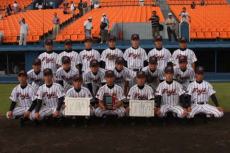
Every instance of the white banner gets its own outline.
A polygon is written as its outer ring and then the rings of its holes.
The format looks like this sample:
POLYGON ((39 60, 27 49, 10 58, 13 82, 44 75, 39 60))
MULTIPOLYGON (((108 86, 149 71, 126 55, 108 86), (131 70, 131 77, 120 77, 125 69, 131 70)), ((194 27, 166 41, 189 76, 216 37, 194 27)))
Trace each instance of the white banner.
POLYGON ((92 98, 77 98, 65 97, 65 104, 64 115, 69 116, 90 116, 90 99, 92 98))
POLYGON ((129 105, 129 115, 133 117, 154 117, 154 100, 130 100, 129 105))

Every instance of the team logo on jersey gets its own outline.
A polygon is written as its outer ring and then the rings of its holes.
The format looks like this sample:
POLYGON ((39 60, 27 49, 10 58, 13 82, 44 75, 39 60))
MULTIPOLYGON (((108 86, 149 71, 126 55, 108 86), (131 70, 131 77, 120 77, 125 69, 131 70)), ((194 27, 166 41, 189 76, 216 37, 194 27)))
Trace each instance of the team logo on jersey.
POLYGON ((176 57, 176 59, 178 59, 182 56, 186 56, 187 58, 187 55, 178 54, 176 57))
POLYGON ((167 94, 167 96, 176 95, 176 89, 170 89, 172 90, 165 88, 164 88, 162 92, 162 94, 167 94))
POLYGON ((84 56, 83 54, 83 59, 85 59, 90 61, 90 60, 94 59, 94 55, 89 55, 85 54, 84 56))
POLYGON ((206 92, 206 88, 200 88, 202 89, 194 88, 192 92, 192 93, 196 92, 198 96, 199 95, 207 93, 206 92))
POLYGON ((148 100, 148 96, 146 95, 142 95, 139 93, 135 93, 134 96, 135 99, 142 100, 148 100))
POLYGON ((141 56, 141 54, 129 53, 128 57, 130 57, 134 58, 134 59, 142 57, 141 56))
POLYGON ((109 54, 106 55, 106 59, 107 58, 110 60, 115 60, 118 56, 118 54, 107 53, 109 54))
POLYGON ((53 92, 47 93, 49 92, 44 92, 42 96, 43 97, 47 97, 49 99, 53 98, 57 98, 56 93, 57 92, 53 92))
POLYGON ((28 93, 23 94, 21 93, 17 93, 17 97, 20 97, 22 99, 20 100, 30 99, 30 97, 28 93))
POLYGON ((183 76, 179 74, 178 75, 177 73, 176 78, 182 82, 187 81, 185 80, 189 79, 190 76, 188 75, 183 76))
POLYGON ((44 57, 42 60, 42 62, 49 63, 55 63, 55 62, 54 58, 52 58, 44 57))
POLYGON ((164 55, 154 55, 154 57, 156 57, 158 61, 164 59, 164 55))

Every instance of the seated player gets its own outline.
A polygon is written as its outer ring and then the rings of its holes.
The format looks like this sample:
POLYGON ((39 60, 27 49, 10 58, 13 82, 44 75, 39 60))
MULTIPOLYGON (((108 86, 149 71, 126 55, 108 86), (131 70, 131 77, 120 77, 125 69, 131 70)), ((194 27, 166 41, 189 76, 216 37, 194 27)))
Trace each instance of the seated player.
POLYGON ((165 69, 165 81, 161 82, 158 87, 156 91, 156 105, 157 109, 156 114, 161 117, 165 117, 166 116, 168 112, 172 112, 174 114, 179 118, 183 118, 183 117, 187 116, 187 109, 186 109, 181 106, 184 101, 184 95, 185 91, 183 91, 183 89, 182 85, 178 83, 179 82, 173 80, 174 71, 172 66, 167 66, 165 69))
POLYGON ((100 65, 98 61, 94 59, 90 61, 90 69, 89 71, 84 73, 83 76, 83 80, 84 84, 90 91, 95 98, 95 96, 98 90, 103 84, 105 82, 104 79, 105 72, 103 68, 102 70, 99 66, 100 65))
POLYGON ((122 100, 125 99, 123 91, 123 89, 119 86, 115 84, 114 85, 115 76, 113 71, 109 70, 105 73, 106 84, 100 88, 96 96, 96 97, 99 101, 99 106, 95 111, 95 115, 98 117, 104 117, 112 115, 112 116, 123 117, 125 114, 125 107, 124 109, 122 100))
POLYGON ((72 81, 74 76, 78 74, 79 74, 79 73, 78 69, 71 67, 71 59, 67 56, 63 56, 62 59, 62 67, 59 68, 56 73, 56 79, 57 83, 58 83, 64 87, 64 92, 65 92, 72 87, 72 81))
MULTIPOLYGON (((89 90, 90 89, 86 89, 88 88, 82 86, 83 82, 83 80, 82 76, 78 75, 76 75, 73 79, 73 87, 68 90, 65 96, 67 97, 80 98, 92 98, 92 96, 89 90)), ((91 104, 91 113, 90 111, 91 117, 94 113, 94 108, 91 104)))
POLYGON ((133 82, 132 82, 134 79, 136 75, 136 72, 133 71, 124 66, 125 62, 125 61, 122 57, 118 57, 115 62, 115 69, 113 70, 115 75, 115 84, 116 84, 122 87, 124 90, 125 95, 129 94, 128 93, 129 87, 132 86, 133 82))
POLYGON ((53 74, 52 70, 47 68, 43 71, 44 75, 44 80, 45 82, 46 83, 39 87, 39 88, 37 92, 37 104, 35 108, 35 110, 32 114, 32 119, 35 120, 42 120, 46 117, 50 117, 57 118, 61 116, 62 114, 62 106, 64 102, 64 95, 63 88, 60 84, 53 82, 53 74))
POLYGON ((34 108, 36 104, 36 96, 34 88, 29 84, 27 82, 27 73, 24 71, 20 71, 18 75, 19 86, 18 84, 13 90, 10 97, 11 103, 10 108, 6 115, 8 119, 13 119, 22 117, 23 119, 23 116, 27 118, 30 118, 30 113, 34 108))
POLYGON ((204 68, 199 66, 195 69, 195 81, 189 84, 187 91, 187 94, 190 95, 192 105, 191 106, 191 111, 189 114, 189 118, 193 118, 196 114, 203 113, 207 115, 207 117, 213 116, 217 118, 219 118, 223 116, 224 115, 223 110, 219 105, 218 101, 215 94, 217 92, 213 89, 212 85, 204 80, 204 68), (214 102, 215 106, 208 104, 209 98, 210 96, 213 102, 214 102))
POLYGON ((187 67, 188 62, 187 61, 187 56, 180 56, 179 59, 179 67, 175 67, 174 70, 174 79, 180 83, 183 87, 183 91, 184 90, 186 91, 189 84, 194 81, 194 75, 195 77, 194 71, 191 67, 187 67))
POLYGON ((147 67, 143 68, 142 71, 144 71, 146 75, 147 78, 146 79, 147 84, 152 88, 155 93, 156 89, 158 86, 160 82, 164 81, 163 72, 162 70, 158 68, 158 64, 157 57, 153 56, 149 58, 149 62, 147 67))
POLYGON ((40 86, 44 83, 43 76, 43 72, 41 70, 41 60, 39 59, 35 59, 32 66, 33 70, 32 68, 31 70, 27 72, 28 78, 29 85, 30 83, 35 90, 35 92, 37 91, 40 86))

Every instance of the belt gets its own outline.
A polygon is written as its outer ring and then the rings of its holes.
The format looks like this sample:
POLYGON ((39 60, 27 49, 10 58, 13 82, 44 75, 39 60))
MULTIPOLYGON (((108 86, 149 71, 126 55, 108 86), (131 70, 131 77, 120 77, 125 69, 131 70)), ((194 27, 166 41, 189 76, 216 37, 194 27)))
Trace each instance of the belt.
POLYGON ((131 69, 136 72, 137 72, 141 70, 141 68, 139 69, 131 69))
POLYGON ((195 104, 202 105, 206 104, 206 102, 198 102, 195 104))

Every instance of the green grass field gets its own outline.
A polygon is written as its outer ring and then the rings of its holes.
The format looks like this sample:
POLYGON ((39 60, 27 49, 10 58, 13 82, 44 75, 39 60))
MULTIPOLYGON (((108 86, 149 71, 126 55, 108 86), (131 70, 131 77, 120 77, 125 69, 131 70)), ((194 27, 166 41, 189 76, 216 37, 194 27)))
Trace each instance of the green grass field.
MULTIPOLYGON (((226 111, 230 111, 230 83, 212 83, 212 84, 217 92, 217 96, 219 100, 220 104, 224 109, 226 111)), ((0 112, 1 114, 5 114, 8 109, 10 104, 9 97, 12 90, 14 88, 15 84, 0 84, 0 112)))

